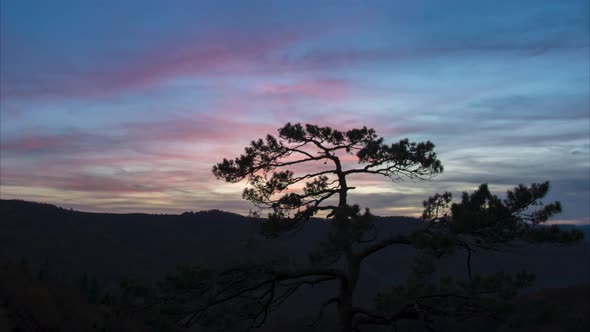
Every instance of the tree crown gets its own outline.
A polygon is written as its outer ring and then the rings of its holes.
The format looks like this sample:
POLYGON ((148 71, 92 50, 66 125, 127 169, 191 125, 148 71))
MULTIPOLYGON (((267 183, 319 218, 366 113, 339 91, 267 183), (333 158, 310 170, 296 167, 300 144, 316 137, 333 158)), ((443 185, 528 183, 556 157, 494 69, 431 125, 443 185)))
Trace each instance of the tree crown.
POLYGON ((347 176, 354 174, 372 174, 385 176, 393 180, 399 180, 403 178, 416 179, 428 179, 442 172, 443 167, 434 150, 434 144, 429 141, 417 143, 404 139, 392 144, 386 144, 383 138, 378 136, 374 130, 366 127, 342 131, 310 124, 303 125, 288 123, 278 130, 278 138, 268 134, 265 139, 253 140, 243 154, 234 159, 226 159, 212 167, 213 174, 219 179, 234 183, 246 179, 249 186, 244 189, 243 197, 251 201, 260 208, 270 208, 272 217, 294 221, 307 220, 320 211, 325 210, 333 217, 337 208, 344 209, 347 204, 347 192, 355 188, 347 185, 347 176), (287 168, 299 165, 308 165, 316 162, 324 163, 320 170, 299 175, 287 168), (352 156, 360 166, 345 169, 345 156, 352 156), (290 191, 298 183, 304 183, 301 192, 290 191), (328 200, 335 196, 339 198, 337 205, 328 204, 328 200))

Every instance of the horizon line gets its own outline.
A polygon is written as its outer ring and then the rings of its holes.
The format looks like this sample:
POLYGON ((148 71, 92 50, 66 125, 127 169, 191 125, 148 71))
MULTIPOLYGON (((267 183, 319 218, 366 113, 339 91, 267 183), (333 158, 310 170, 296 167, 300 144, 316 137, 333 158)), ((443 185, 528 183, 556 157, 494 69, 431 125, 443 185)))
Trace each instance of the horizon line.
MULTIPOLYGON (((69 207, 65 207, 57 203, 34 201, 17 198, 0 198, 0 201, 17 201, 29 203, 51 205, 61 209, 66 210, 84 213, 104 214, 127 215, 135 214, 152 215, 159 215, 180 216, 185 213, 195 213, 217 211, 238 215, 247 218, 249 215, 237 212, 215 208, 204 210, 187 210, 179 213, 149 212, 108 212, 100 211, 80 210, 69 207)), ((561 219, 548 221, 543 225, 563 225, 586 226, 590 226, 590 217, 586 219, 561 219)), ((372 214, 375 216, 383 218, 395 217, 410 218, 420 220, 419 217, 404 215, 382 215, 372 214)), ((326 219, 321 217, 313 217, 317 219, 326 219)))

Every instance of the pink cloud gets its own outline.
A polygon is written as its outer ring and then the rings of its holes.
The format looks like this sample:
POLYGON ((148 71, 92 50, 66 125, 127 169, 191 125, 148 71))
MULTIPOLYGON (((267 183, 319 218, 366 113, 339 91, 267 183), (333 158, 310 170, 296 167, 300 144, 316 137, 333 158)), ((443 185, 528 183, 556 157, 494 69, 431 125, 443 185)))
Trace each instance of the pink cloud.
POLYGON ((202 117, 173 119, 167 121, 136 123, 130 123, 122 125, 126 132, 128 139, 135 142, 144 142, 148 141, 153 143, 164 142, 178 142, 188 144, 200 144, 204 143, 212 145, 219 145, 241 139, 251 140, 259 137, 264 137, 269 131, 276 132, 276 128, 264 124, 256 123, 252 123, 240 121, 222 114, 217 116, 211 116, 203 115, 202 117))
POLYGON ((56 133, 42 133, 41 129, 35 128, 34 132, 39 132, 39 134, 25 134, 15 137, 8 137, 4 139, 0 145, 0 151, 15 154, 72 154, 96 151, 102 151, 110 147, 120 144, 118 138, 105 135, 92 134, 75 129, 56 133))
POLYGON ((78 97, 97 97, 125 92, 129 90, 145 88, 162 84, 177 77, 219 75, 233 75, 267 71, 273 58, 293 44, 311 37, 308 33, 295 31, 279 34, 266 34, 262 36, 244 36, 234 31, 219 31, 210 33, 206 38, 196 38, 185 40, 174 40, 158 44, 140 53, 129 54, 112 59, 111 62, 91 68, 74 68, 69 64, 51 58, 49 63, 44 65, 43 75, 36 72, 25 73, 17 72, 3 72, 2 99, 45 96, 78 97))
MULTIPOLYGON (((221 146, 227 143, 242 140, 248 142, 259 137, 264 137, 268 133, 275 134, 278 126, 245 121, 240 119, 239 110, 231 110, 225 111, 221 110, 211 115, 202 114, 198 116, 177 118, 166 120, 154 120, 142 122, 131 122, 123 123, 117 126, 102 128, 95 133, 89 132, 83 132, 77 129, 64 130, 56 133, 23 134, 19 136, 3 138, 0 148, 3 152, 18 154, 27 153, 62 153, 72 156, 87 153, 100 153, 101 157, 109 158, 113 153, 122 152, 126 149, 134 151, 156 151, 160 143, 164 145, 172 143, 195 144, 207 144, 211 146, 221 146)), ((170 152, 170 146, 167 146, 157 153, 166 158, 176 159, 181 158, 182 154, 170 152)), ((35 129, 39 132, 43 129, 35 129)))
POLYGON ((45 135, 47 136, 26 136, 0 144, 0 150, 7 152, 21 152, 42 151, 46 151, 53 150, 60 147, 65 144, 67 144, 63 137, 57 136, 45 135))
POLYGON ((118 178, 88 174, 73 174, 53 169, 46 169, 41 166, 36 167, 28 167, 19 169, 13 168, 3 167, 1 177, 2 181, 2 185, 9 186, 43 187, 61 190, 69 190, 93 192, 98 191, 117 193, 127 193, 140 192, 147 188, 140 184, 118 178))
POLYGON ((76 167, 64 173, 64 164, 58 162, 51 165, 23 165, 16 167, 2 166, 1 181, 2 185, 11 186, 50 188, 58 190, 86 192, 99 192, 120 194, 149 193, 179 190, 188 183, 196 189, 204 189, 202 181, 198 181, 201 173, 183 169, 126 171, 112 167, 110 174, 99 174, 94 171, 85 169, 89 166, 109 166, 107 165, 88 165, 83 162, 75 166, 83 166, 82 168, 76 167))
POLYGON ((350 97, 350 93, 353 91, 353 87, 349 81, 341 80, 319 80, 317 81, 310 81, 291 84, 262 84, 256 87, 256 92, 264 96, 289 97, 312 97, 328 101, 338 101, 350 97))

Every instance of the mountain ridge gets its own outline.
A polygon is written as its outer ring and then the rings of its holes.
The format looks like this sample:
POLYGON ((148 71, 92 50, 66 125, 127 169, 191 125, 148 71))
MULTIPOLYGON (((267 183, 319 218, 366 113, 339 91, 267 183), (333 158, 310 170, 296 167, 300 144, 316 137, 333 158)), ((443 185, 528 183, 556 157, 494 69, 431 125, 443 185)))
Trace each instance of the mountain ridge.
MULTIPOLYGON (((121 277, 136 276, 153 280, 160 278, 182 263, 202 264, 211 267, 221 267, 232 261, 244 259, 266 259, 269 255, 295 257, 305 263, 307 256, 331 230, 327 222, 311 222, 295 236, 277 239, 266 239, 260 234, 258 224, 247 217, 225 211, 213 210, 175 215, 140 214, 109 214, 69 210, 51 204, 14 200, 0 200, 0 259, 13 261, 26 260, 36 266, 48 265, 66 278, 74 278, 84 273, 95 275, 106 284, 117 282, 121 277)), ((491 258, 490 263, 482 264, 474 256, 474 268, 489 272, 494 266, 515 269, 530 266, 533 271, 545 272, 545 258, 563 265, 560 270, 573 271, 580 266, 581 273, 567 273, 562 282, 567 285, 577 280, 590 280, 590 264, 579 264, 580 260, 588 261, 589 241, 581 244, 564 248, 545 246, 520 249, 509 257, 508 263, 499 256, 495 257, 493 253, 478 253, 484 261, 491 258)), ((388 248, 378 255, 368 260, 366 272, 371 280, 378 284, 387 283, 391 274, 397 279, 402 278, 408 273, 403 269, 394 269, 389 266, 409 266, 413 251, 402 247, 388 248)), ((381 237, 397 233, 406 233, 424 225, 415 218, 407 217, 376 217, 377 235, 381 237)), ((441 271, 452 273, 456 264, 462 264, 457 253, 457 258, 449 258, 441 265, 441 271)), ((541 284, 560 286, 559 282, 547 278, 541 280, 541 284)))

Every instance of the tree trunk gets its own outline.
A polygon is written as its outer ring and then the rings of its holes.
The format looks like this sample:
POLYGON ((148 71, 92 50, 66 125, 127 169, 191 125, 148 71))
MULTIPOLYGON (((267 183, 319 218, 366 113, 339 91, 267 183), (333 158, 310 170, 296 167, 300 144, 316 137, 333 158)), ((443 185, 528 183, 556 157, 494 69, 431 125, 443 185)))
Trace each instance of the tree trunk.
MULTIPOLYGON (((339 330, 342 332, 352 332, 353 314, 353 296, 359 276, 360 265, 353 252, 352 247, 352 243, 345 243, 343 249, 348 271, 348 279, 341 282, 338 308, 339 330)), ((338 210, 341 210, 336 214, 336 218, 344 218, 338 221, 342 224, 337 227, 343 227, 339 231, 346 233, 348 225, 348 214, 344 211, 348 208, 347 197, 348 188, 345 175, 342 171, 340 160, 336 157, 334 161, 336 165, 336 170, 340 186, 338 210)))
POLYGON ((359 277, 360 267, 360 262, 353 253, 351 244, 349 244, 345 249, 345 255, 348 268, 348 276, 347 280, 341 283, 339 308, 338 306, 340 330, 342 332, 351 332, 353 327, 352 322, 353 324, 353 297, 359 277))
POLYGON ((348 286, 342 287, 347 289, 341 289, 340 300, 338 307, 339 330, 342 332, 352 332, 352 291, 348 289, 348 286))

